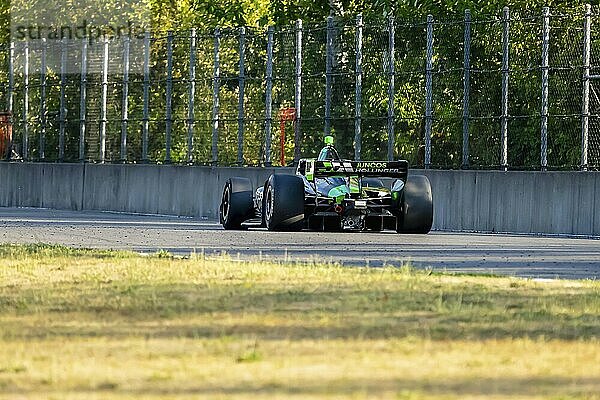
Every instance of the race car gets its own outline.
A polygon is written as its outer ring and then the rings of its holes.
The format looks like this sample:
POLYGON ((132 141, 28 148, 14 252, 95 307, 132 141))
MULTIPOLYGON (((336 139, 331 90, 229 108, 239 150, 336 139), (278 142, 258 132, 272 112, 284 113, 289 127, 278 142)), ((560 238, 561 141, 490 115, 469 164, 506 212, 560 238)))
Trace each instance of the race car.
POLYGON ((295 175, 281 174, 272 174, 262 186, 253 191, 250 179, 238 177, 228 179, 224 187, 219 212, 221 225, 228 230, 237 230, 263 226, 272 231, 296 231, 304 229, 328 231, 371 231, 394 230, 399 233, 429 233, 433 220, 433 204, 431 186, 427 176, 408 174, 409 166, 407 161, 350 161, 341 159, 333 144, 333 137, 325 136, 325 146, 316 159, 301 159, 297 166, 295 175))

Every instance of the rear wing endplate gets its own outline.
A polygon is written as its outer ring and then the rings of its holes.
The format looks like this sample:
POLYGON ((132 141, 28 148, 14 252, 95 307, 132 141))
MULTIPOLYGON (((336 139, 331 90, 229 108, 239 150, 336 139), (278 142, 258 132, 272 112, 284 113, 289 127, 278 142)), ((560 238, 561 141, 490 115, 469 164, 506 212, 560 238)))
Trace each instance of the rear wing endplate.
POLYGON ((382 177, 396 178, 405 181, 408 175, 408 161, 403 160, 397 161, 327 161, 307 160, 306 171, 306 179, 311 180, 318 178, 336 176, 382 177))

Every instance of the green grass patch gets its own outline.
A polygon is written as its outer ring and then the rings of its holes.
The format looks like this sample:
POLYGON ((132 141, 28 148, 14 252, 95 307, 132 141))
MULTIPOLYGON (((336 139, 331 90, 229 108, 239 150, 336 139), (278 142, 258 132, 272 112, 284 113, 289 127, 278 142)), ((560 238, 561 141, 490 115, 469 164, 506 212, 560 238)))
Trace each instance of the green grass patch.
POLYGON ((163 252, 143 257, 132 253, 74 249, 42 245, 22 246, 0 245, 0 398, 112 399, 133 398, 388 398, 393 399, 450 398, 567 398, 600 399, 600 283, 592 281, 537 281, 503 277, 437 274, 404 266, 380 268, 351 268, 325 263, 280 263, 211 258, 196 254, 181 260, 163 252))

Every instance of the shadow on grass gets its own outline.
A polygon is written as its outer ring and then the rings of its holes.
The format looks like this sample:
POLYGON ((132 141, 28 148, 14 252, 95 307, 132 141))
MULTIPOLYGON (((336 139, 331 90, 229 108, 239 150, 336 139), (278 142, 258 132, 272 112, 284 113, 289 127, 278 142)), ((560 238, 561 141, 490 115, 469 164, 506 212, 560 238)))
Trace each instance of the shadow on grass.
POLYGON ((532 290, 490 290, 469 286, 432 289, 427 281, 416 286, 389 290, 336 288, 314 289, 295 287, 283 290, 278 286, 257 285, 250 288, 240 285, 205 287, 188 284, 110 286, 100 288, 96 285, 60 285, 42 289, 3 288, 0 292, 0 315, 17 316, 3 322, 2 338, 47 338, 51 336, 116 337, 134 336, 211 338, 225 336, 256 336, 263 339, 356 338, 372 339, 417 336, 437 340, 456 339, 483 340, 493 338, 518 338, 523 337, 570 340, 600 338, 600 297, 595 290, 586 289, 578 293, 537 293, 532 290), (27 326, 27 319, 35 321, 37 316, 43 316, 43 325, 27 326))
MULTIPOLYGON (((217 387, 186 383, 175 387, 162 388, 151 384, 139 389, 130 389, 113 384, 110 390, 104 390, 106 393, 145 398, 159 398, 170 395, 205 396, 269 396, 273 398, 284 395, 307 396, 330 395, 354 395, 358 394, 376 397, 392 393, 408 395, 412 393, 424 396, 482 396, 491 395, 521 397, 551 395, 554 399, 563 396, 581 396, 596 395, 600 389, 600 382, 597 376, 573 378, 550 376, 541 378, 535 377, 518 378, 514 377, 480 378, 442 380, 433 378, 429 380, 403 379, 371 379, 367 373, 362 379, 354 379, 330 381, 326 379, 305 381, 294 378, 293 383, 281 382, 274 382, 262 385, 254 382, 236 382, 226 387, 217 387)), ((93 391, 97 394, 97 389, 103 392, 102 388, 89 388, 82 387, 67 392, 71 394, 82 394, 93 391)), ((17 392, 21 395, 37 393, 33 390, 28 392, 17 392)), ((2 392, 11 395, 10 389, 2 392)), ((44 391, 48 395, 53 393, 44 391)))

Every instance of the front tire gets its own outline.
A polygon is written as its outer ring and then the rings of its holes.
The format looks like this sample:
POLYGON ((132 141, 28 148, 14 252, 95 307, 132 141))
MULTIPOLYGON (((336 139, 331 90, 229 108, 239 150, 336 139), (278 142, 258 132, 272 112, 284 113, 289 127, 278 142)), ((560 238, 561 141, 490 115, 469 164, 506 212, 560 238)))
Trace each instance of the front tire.
POLYGON ((400 233, 407 233, 424 234, 428 233, 431 229, 433 221, 433 200, 431 186, 430 182, 426 176, 418 175, 413 176, 409 176, 403 189, 401 201, 401 209, 398 218, 397 231, 400 233))
POLYGON ((246 178, 235 177, 227 180, 223 190, 223 194, 220 209, 220 221, 225 230, 243 230, 242 223, 252 217, 254 210, 252 186, 250 180, 246 178))
POLYGON ((265 186, 263 212, 265 224, 268 230, 275 231, 296 231, 302 229, 304 222, 304 183, 299 177, 291 175, 271 175, 265 186))

